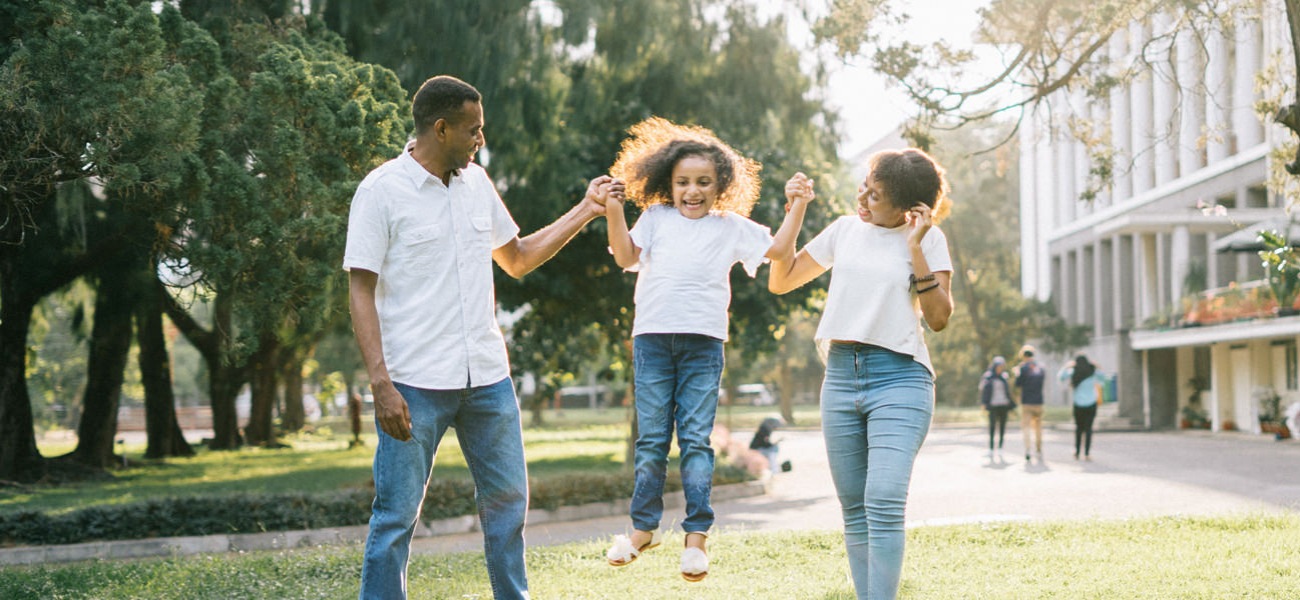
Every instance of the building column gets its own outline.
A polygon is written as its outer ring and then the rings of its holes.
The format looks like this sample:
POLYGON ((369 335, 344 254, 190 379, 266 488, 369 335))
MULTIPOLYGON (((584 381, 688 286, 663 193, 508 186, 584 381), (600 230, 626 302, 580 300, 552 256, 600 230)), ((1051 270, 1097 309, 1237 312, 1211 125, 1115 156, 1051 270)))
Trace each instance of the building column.
POLYGON ((1114 304, 1116 327, 1120 330, 1132 328, 1137 325, 1137 311, 1138 303, 1136 283, 1136 271, 1134 267, 1137 263, 1136 248, 1140 241, 1136 235, 1118 235, 1114 237, 1116 247, 1115 256, 1115 300, 1114 304))
POLYGON ((1257 12, 1252 11, 1248 13, 1244 11, 1235 18, 1235 42, 1236 50, 1233 74, 1232 126, 1237 142, 1236 152, 1240 153, 1263 142, 1262 128, 1259 119, 1254 111, 1255 93, 1254 89, 1255 77, 1261 66, 1261 45, 1262 29, 1258 20, 1259 16, 1257 12))
MULTIPOLYGON (((1132 83, 1131 139, 1133 186, 1133 195, 1137 196, 1151 189, 1154 184, 1154 167, 1153 150, 1154 142, 1153 103, 1152 95, 1153 91, 1152 74, 1149 70, 1136 73, 1132 83)), ((1146 24, 1135 23, 1130 26, 1131 44, 1137 53, 1148 38, 1146 24)))
MULTIPOLYGON (((1152 83, 1153 87, 1153 120, 1154 126, 1152 139, 1155 185, 1162 185, 1176 179, 1180 128, 1177 125, 1175 112, 1177 101, 1177 91, 1175 87, 1174 74, 1167 71, 1171 53, 1167 47, 1163 47, 1153 59, 1152 83)), ((1161 11, 1153 19, 1153 36, 1164 36, 1169 35, 1174 22, 1169 13, 1161 11)))
POLYGON ((1209 165, 1221 161, 1229 156, 1229 117, 1232 101, 1230 90, 1231 49, 1224 33, 1218 29, 1211 29, 1207 34, 1206 104, 1205 133, 1207 140, 1207 158, 1209 165))
POLYGON ((1202 91, 1204 82, 1205 62, 1204 50, 1192 30, 1179 31, 1176 46, 1176 72, 1179 85, 1179 105, 1178 110, 1179 124, 1178 153, 1179 175, 1185 177, 1205 166, 1205 154, 1199 143, 1202 126, 1205 120, 1205 97, 1202 91))
POLYGON ((1158 259, 1156 239, 1155 234, 1135 234, 1135 246, 1138 268, 1135 273, 1135 290, 1138 300, 1139 312, 1136 316, 1136 326, 1157 314, 1158 309, 1159 280, 1158 275, 1158 259))
MULTIPOLYGON (((1123 202, 1132 197, 1132 177, 1128 163, 1132 156, 1130 127, 1130 85, 1116 85, 1110 91, 1110 141, 1114 149, 1113 162, 1113 182, 1112 191, 1114 204, 1123 202)), ((1115 32, 1110 40, 1109 53, 1115 63, 1120 65, 1129 63, 1127 39, 1127 30, 1121 29, 1115 32)))
POLYGON ((1179 303, 1184 293, 1184 281, 1187 276, 1191 254, 1191 238, 1189 228, 1185 225, 1180 225, 1175 227, 1170 238, 1170 285, 1172 302, 1176 309, 1180 307, 1179 303))

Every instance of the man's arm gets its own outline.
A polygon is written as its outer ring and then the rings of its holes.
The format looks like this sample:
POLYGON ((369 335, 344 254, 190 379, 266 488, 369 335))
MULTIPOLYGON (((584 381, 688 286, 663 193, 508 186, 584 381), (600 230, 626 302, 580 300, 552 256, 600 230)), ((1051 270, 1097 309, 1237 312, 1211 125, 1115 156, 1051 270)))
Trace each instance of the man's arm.
POLYGON ((492 252, 493 259, 509 276, 519 279, 550 259, 580 231, 586 224, 605 213, 604 198, 611 188, 612 179, 607 176, 601 176, 591 181, 586 194, 580 202, 553 223, 523 238, 516 237, 492 252))
POLYGON ((370 381, 377 420, 381 429, 396 440, 405 441, 411 439, 411 427, 409 410, 406 402, 393 385, 385 363, 378 315, 375 300, 375 293, 378 276, 375 272, 354 268, 349 270, 349 296, 351 317, 354 331, 370 381))

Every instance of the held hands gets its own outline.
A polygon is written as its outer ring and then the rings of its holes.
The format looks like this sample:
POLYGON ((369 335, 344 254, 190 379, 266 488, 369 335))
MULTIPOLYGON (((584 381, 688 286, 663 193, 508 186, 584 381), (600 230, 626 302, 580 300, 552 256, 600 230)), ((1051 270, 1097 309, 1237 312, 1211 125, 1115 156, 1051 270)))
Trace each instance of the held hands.
POLYGON ((814 181, 802 172, 796 172, 787 182, 785 190, 787 201, 784 209, 788 212, 795 202, 801 201, 805 203, 811 202, 815 198, 814 181))
POLYGON ((606 211, 606 204, 612 191, 617 189, 621 199, 623 183, 607 175, 602 175, 590 181, 585 195, 580 204, 590 215, 593 219, 604 215, 606 211))

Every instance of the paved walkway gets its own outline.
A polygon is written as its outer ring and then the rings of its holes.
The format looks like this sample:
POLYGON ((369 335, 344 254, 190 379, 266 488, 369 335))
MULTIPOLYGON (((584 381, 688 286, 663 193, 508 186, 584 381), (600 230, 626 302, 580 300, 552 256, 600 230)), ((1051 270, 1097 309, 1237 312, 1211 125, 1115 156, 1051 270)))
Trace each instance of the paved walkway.
MULTIPOLYGON (((1073 431, 1045 430, 1044 459, 1025 462, 1019 429, 1010 427, 1002 457, 988 455, 986 430, 967 428, 933 428, 916 463, 908 508, 908 526, 1010 520, 1152 517, 1166 515, 1223 515, 1247 513, 1300 513, 1300 441, 1279 442, 1243 434, 1108 432, 1095 434, 1091 462, 1073 461, 1073 431)), ((723 531, 840 530, 841 523, 820 431, 782 431, 782 458, 792 460, 794 471, 777 475, 770 494, 714 503, 718 528, 723 531)), ((628 518, 621 516, 528 526, 528 545, 549 545, 610 537, 629 528, 628 518)), ((417 539, 414 551, 420 553, 479 550, 483 541, 479 533, 417 539)), ((665 514, 664 525, 680 522, 684 516, 679 508, 665 514)))

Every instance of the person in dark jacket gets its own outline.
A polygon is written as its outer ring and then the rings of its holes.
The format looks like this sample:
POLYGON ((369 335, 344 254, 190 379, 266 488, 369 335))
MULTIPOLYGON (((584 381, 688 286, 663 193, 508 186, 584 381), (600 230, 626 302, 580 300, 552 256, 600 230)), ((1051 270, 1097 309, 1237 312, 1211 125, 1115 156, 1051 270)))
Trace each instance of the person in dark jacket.
POLYGON ((980 385, 981 399, 981 404, 988 413, 989 419, 989 452, 991 457, 996 450, 1000 455, 1005 435, 1005 430, 1008 414, 1015 407, 1010 390, 1009 380, 1006 370, 1006 359, 1001 356, 996 356, 982 377, 980 385))

